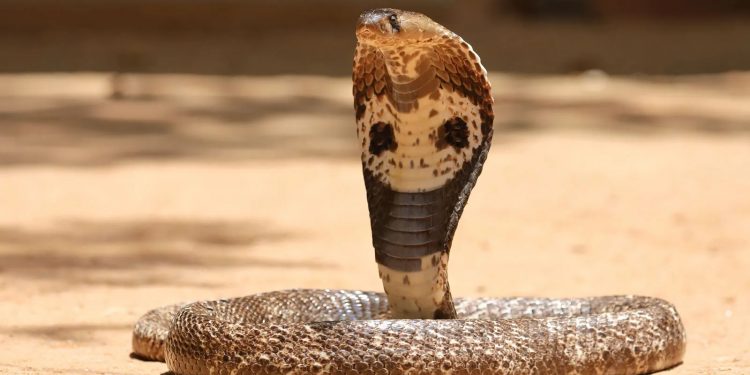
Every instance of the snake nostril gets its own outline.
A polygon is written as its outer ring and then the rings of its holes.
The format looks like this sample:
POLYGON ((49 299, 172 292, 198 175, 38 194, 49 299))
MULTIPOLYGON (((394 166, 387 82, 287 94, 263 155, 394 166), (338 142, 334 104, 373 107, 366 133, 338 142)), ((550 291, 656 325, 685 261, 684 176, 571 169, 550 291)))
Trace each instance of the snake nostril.
POLYGON ((387 150, 390 151, 396 151, 397 146, 392 125, 384 122, 377 122, 370 127, 369 137, 370 135, 369 152, 377 156, 378 156, 387 150))
POLYGON ((458 150, 469 146, 469 130, 465 121, 457 116, 446 121, 438 130, 435 146, 440 150, 448 146, 451 146, 458 150))

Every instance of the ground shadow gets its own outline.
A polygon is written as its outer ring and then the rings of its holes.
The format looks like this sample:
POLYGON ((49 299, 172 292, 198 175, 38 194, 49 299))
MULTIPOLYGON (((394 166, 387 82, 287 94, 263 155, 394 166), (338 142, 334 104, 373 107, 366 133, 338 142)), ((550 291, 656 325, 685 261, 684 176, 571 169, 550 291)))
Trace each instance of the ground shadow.
POLYGON ((209 101, 210 105, 201 102, 177 101, 161 98, 118 100, 96 99, 7 99, 0 109, 0 166, 45 164, 54 165, 89 166, 110 165, 125 162, 156 160, 243 160, 253 158, 284 158, 304 156, 337 157, 357 157, 352 108, 348 105, 314 96, 293 96, 282 99, 256 99, 235 97, 209 101))
POLYGON ((289 238, 294 235, 253 222, 166 221, 103 222, 70 221, 62 223, 52 229, 36 230, 0 226, 0 273, 17 278, 30 278, 54 281, 57 285, 74 286, 99 285, 129 287, 150 285, 200 286, 213 287, 200 280, 174 276, 182 271, 215 269, 250 268, 326 268, 332 266, 318 261, 282 260, 254 252, 254 246, 262 242, 279 241, 289 238))
MULTIPOLYGON (((574 129, 608 133, 642 135, 646 136, 670 133, 695 133, 709 135, 750 135, 750 117, 732 116, 732 113, 702 113, 691 110, 667 109, 656 111, 647 111, 624 100, 598 99, 580 100, 582 99, 558 100, 518 96, 503 96, 496 98, 495 110, 499 115, 495 123, 495 131, 501 134, 505 132, 523 132, 547 130, 574 129), (540 120, 540 118, 556 120, 540 120)), ((684 105, 689 108, 689 102, 684 105)))
POLYGON ((96 332, 132 330, 132 324, 114 323, 112 324, 65 324, 43 325, 31 325, 10 328, 4 327, 0 327, 0 333, 8 335, 20 335, 29 336, 45 340, 62 341, 90 341, 96 332))
MULTIPOLYGON (((141 92, 119 99, 72 97, 7 97, 0 104, 0 166, 54 165, 61 166, 105 166, 128 162, 189 160, 212 161, 232 161, 310 157, 359 159, 352 105, 349 100, 330 93, 348 85, 348 79, 281 77, 277 80, 255 77, 185 77, 175 80, 169 88, 174 91, 199 86, 200 95, 159 94, 159 77, 135 76, 134 80, 147 88, 141 92), (264 95, 265 90, 276 92, 264 95)), ((737 87, 730 87, 719 76, 709 83, 705 80, 661 81, 654 79, 627 79, 628 91, 616 88, 604 89, 602 96, 582 95, 581 81, 570 79, 563 83, 546 83, 535 78, 511 77, 510 83, 500 83, 495 94, 495 134, 498 139, 507 133, 568 129, 649 136, 674 132, 719 135, 750 134, 750 119, 735 97, 720 105, 721 96, 711 97, 712 111, 692 108, 704 96, 738 90, 739 98, 746 94, 747 83, 738 79, 737 87), (631 101, 634 94, 658 101, 662 96, 679 95, 686 100, 671 100, 669 105, 646 105, 650 100, 631 101), (569 91, 571 95, 545 96, 546 88, 569 91)))

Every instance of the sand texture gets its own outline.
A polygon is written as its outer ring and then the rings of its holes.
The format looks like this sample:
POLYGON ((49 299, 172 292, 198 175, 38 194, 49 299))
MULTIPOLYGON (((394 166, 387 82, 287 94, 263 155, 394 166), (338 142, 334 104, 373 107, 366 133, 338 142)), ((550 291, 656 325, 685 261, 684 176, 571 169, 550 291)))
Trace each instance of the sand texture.
MULTIPOLYGON (((130 359, 130 329, 136 319, 150 308, 181 301, 225 297, 295 287, 381 290, 371 245, 364 187, 359 164, 348 79, 311 77, 232 78, 180 76, 117 77, 96 74, 1 76, 0 142, 0 374, 161 374, 167 366, 130 359), (112 90, 125 99, 109 100, 112 90)), ((679 78, 617 79, 591 73, 572 77, 523 77, 494 74, 497 120, 493 150, 466 209, 454 242, 450 267, 451 286, 456 296, 581 296, 615 294, 651 294, 674 302, 683 317, 689 338, 685 362, 669 374, 750 374, 750 75, 742 74, 679 78)))

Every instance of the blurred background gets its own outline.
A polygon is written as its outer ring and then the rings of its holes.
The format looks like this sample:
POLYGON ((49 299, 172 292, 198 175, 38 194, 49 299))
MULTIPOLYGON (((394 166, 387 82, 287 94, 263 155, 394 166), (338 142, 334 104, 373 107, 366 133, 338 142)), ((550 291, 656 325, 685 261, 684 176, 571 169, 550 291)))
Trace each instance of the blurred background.
POLYGON ((750 2, 743 0, 409 0, 401 1, 283 0, 0 0, 0 301, 0 373, 161 373, 165 367, 128 359, 130 326, 144 311, 168 303, 297 287, 381 289, 373 259, 351 97, 351 72, 356 18, 366 8, 390 6, 423 12, 472 43, 490 74, 496 110, 494 148, 458 230, 451 259, 451 285, 456 296, 522 295, 573 296, 630 293, 660 296, 674 302, 685 319, 689 337, 688 357, 676 374, 747 373, 750 369, 750 125, 750 2))
POLYGON ((475 0, 466 2, 417 0, 398 2, 307 0, 264 1, 214 0, 88 0, 52 1, 4 0, 0 2, 0 95, 24 102, 16 105, 6 100, 1 109, 0 164, 24 163, 49 159, 76 164, 102 164, 125 159, 256 155, 354 155, 349 100, 343 89, 350 74, 354 46, 353 25, 362 9, 389 5, 422 11, 465 37, 480 54, 488 71, 501 74, 494 85, 498 101, 497 130, 514 131, 544 128, 586 127, 594 130, 652 132, 666 130, 746 133, 748 128, 747 75, 742 72, 750 68, 750 6, 743 0, 632 0, 475 0), (273 123, 273 119, 294 114, 311 120, 273 123), (209 95, 223 100, 185 103, 184 98, 209 95), (32 104, 43 98, 58 98, 40 110, 32 104), (323 86, 330 85, 343 90, 335 93, 323 86), (629 83, 648 81, 647 86, 634 86, 629 83))
POLYGON ((0 70, 7 72, 61 72, 84 71, 148 73, 184 73, 221 75, 304 74, 347 75, 351 67, 348 60, 354 45, 353 24, 361 10, 373 7, 394 6, 420 11, 461 32, 483 56, 487 70, 504 72, 558 74, 598 69, 614 74, 694 74, 746 69, 750 64, 750 48, 748 44, 750 4, 741 0, 472 0, 464 2, 446 0, 368 1, 317 0, 251 1, 227 0, 72 0, 63 2, 51 0, 4 0, 0 6, 0 30, 3 46, 0 57, 0 70))

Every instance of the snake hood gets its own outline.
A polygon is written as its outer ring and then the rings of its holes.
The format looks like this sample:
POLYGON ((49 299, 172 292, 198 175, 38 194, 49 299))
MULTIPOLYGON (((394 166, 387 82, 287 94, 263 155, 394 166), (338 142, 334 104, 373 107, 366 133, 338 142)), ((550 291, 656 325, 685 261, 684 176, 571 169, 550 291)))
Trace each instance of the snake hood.
POLYGON ((455 314, 447 280, 448 255, 457 223, 482 167, 491 143, 493 118, 491 89, 478 55, 457 35, 422 14, 392 9, 377 9, 363 12, 356 27, 357 45, 354 59, 353 84, 355 114, 370 215, 373 244, 380 274, 394 317, 421 318, 454 318, 455 314))

